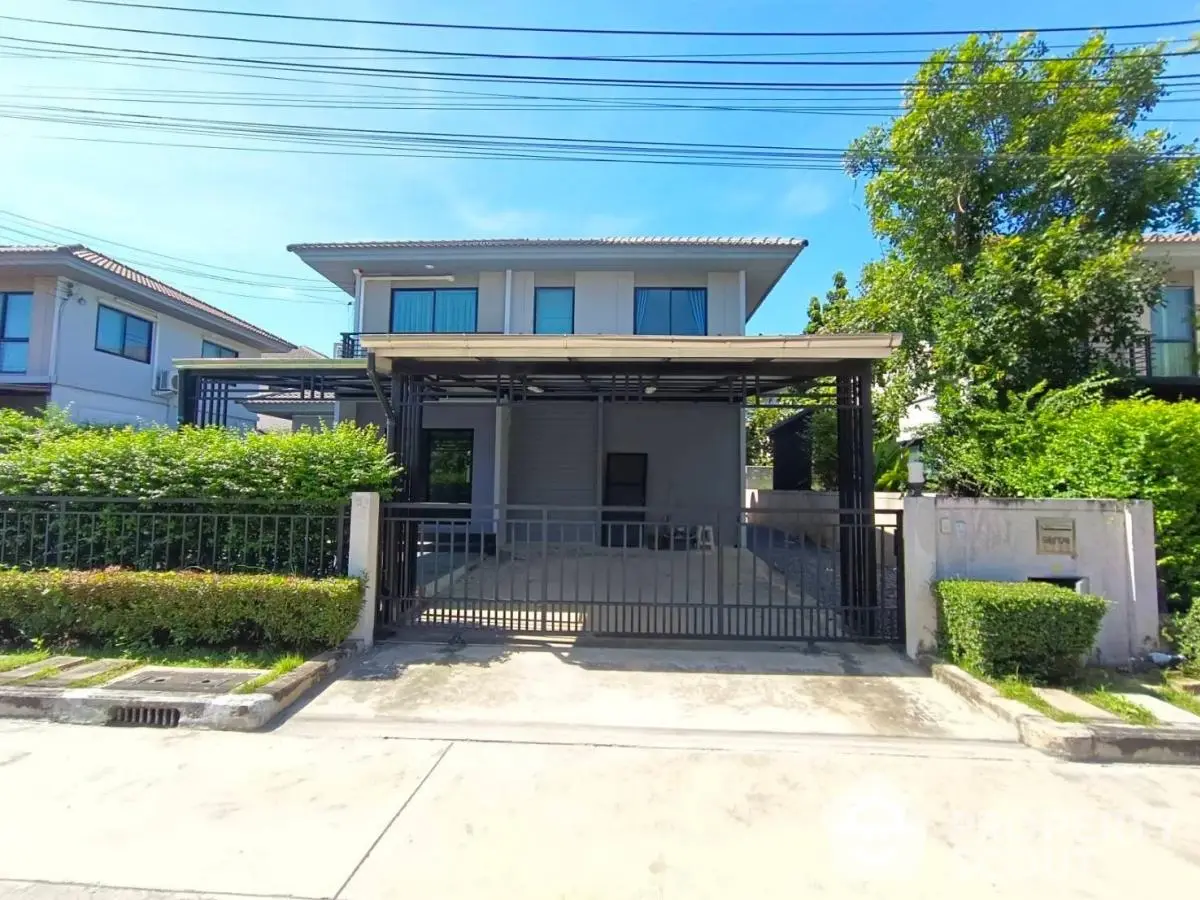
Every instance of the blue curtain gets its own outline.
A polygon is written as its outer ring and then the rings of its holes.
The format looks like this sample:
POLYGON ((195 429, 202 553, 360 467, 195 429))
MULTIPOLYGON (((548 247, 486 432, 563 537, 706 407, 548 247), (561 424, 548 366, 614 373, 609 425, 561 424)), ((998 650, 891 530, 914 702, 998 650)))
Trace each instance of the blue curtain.
POLYGON ((396 333, 427 333, 433 331, 434 290, 417 290, 395 289, 392 294, 392 311, 391 332, 396 333))
POLYGON ((450 289, 437 291, 434 312, 433 331, 439 333, 474 333, 476 329, 476 316, 477 294, 474 289, 450 289))
POLYGON ((650 293, 648 289, 640 288, 635 290, 635 326, 634 330, 636 334, 645 333, 644 329, 645 321, 647 316, 650 298, 650 293))
POLYGON ((535 333, 544 334, 572 334, 574 330, 574 288, 551 288, 537 288, 535 294, 535 333))
POLYGON ((703 335, 707 333, 707 291, 703 289, 690 289, 683 292, 687 295, 695 329, 694 334, 703 335))

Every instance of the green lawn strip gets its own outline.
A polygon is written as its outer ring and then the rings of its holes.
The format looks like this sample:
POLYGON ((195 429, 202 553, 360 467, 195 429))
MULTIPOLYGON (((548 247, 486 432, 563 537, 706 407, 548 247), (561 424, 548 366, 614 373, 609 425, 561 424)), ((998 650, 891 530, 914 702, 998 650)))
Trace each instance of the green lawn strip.
POLYGON ((61 671, 59 667, 54 665, 50 665, 41 668, 11 683, 15 685, 23 685, 37 682, 57 674, 61 671))
POLYGON ((24 651, 9 653, 0 653, 0 673, 7 671, 48 658, 51 654, 46 650, 37 650, 35 651, 24 651))
POLYGON ((1160 699, 1195 715, 1200 716, 1200 697, 1174 686, 1168 681, 1162 685, 1149 688, 1153 694, 1160 699))
POLYGON ((268 671, 236 687, 232 693, 245 694, 252 693, 278 678, 292 671, 305 662, 304 657, 297 655, 288 655, 275 662, 268 671))
POLYGON ((115 666, 109 670, 80 678, 69 682, 67 687, 74 688, 83 688, 97 686, 108 682, 128 672, 139 665, 138 660, 123 660, 121 665, 115 666))
POLYGON ((1088 689, 1074 689, 1073 693, 1089 703, 1112 713, 1127 722, 1135 725, 1150 726, 1159 724, 1157 717, 1148 709, 1113 692, 1105 686, 1088 689))
POLYGON ((1014 676, 1009 676, 1003 679, 985 679, 996 688, 1003 697, 1025 704, 1036 711, 1058 722, 1080 722, 1085 721, 1080 717, 1061 710, 1051 704, 1036 692, 1033 685, 1014 676))

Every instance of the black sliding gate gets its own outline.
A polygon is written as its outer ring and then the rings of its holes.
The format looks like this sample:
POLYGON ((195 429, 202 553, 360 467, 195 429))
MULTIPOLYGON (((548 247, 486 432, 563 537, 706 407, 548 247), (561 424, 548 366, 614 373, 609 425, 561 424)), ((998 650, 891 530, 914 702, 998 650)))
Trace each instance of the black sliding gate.
POLYGON ((504 633, 893 642, 903 640, 902 520, 900 510, 850 510, 829 504, 830 495, 812 494, 813 507, 796 510, 735 509, 690 513, 642 508, 495 506, 386 503, 382 508, 378 623, 384 630, 481 629, 504 633))

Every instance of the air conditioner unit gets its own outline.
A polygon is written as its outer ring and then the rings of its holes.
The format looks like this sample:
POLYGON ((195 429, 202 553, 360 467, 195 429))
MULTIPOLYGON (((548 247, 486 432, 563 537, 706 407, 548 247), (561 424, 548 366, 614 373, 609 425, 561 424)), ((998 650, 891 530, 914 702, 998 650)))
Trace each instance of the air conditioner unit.
POLYGON ((179 372, 172 369, 159 370, 155 374, 155 391, 160 392, 178 393, 179 387, 179 372))

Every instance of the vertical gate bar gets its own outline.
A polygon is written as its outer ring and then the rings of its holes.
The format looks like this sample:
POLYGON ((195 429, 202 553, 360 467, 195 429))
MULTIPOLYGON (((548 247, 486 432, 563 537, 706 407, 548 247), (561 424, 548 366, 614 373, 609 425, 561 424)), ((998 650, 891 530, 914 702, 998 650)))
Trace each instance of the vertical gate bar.
POLYGON ((548 508, 542 507, 542 532, 541 539, 542 561, 542 575, 538 618, 540 622, 540 627, 544 632, 545 626, 546 603, 548 599, 548 575, 549 571, 548 550, 548 508))

